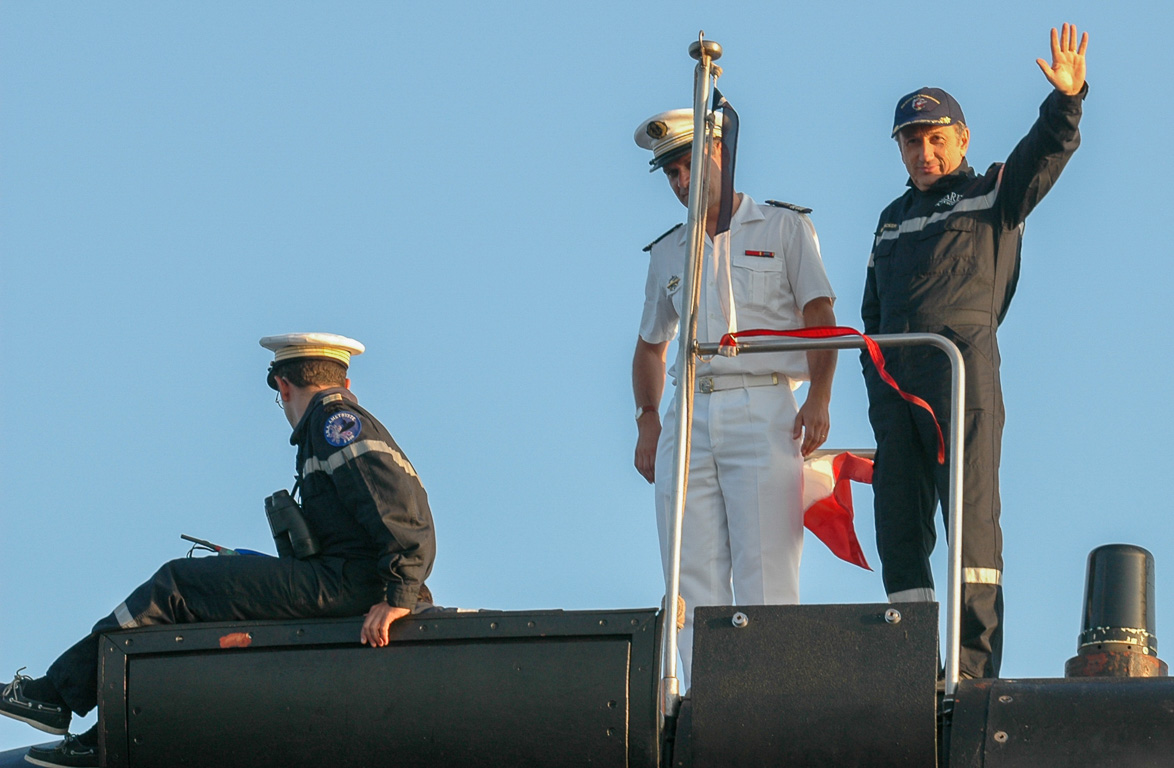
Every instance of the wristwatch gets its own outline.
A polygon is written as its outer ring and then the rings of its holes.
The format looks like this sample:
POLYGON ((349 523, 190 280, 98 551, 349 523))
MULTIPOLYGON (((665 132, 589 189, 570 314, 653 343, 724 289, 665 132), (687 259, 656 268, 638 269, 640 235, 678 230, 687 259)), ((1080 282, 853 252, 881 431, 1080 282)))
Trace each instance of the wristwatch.
POLYGON ((635 418, 637 422, 644 415, 649 412, 653 412, 657 411, 656 406, 648 405, 643 406, 638 406, 636 411, 635 418))

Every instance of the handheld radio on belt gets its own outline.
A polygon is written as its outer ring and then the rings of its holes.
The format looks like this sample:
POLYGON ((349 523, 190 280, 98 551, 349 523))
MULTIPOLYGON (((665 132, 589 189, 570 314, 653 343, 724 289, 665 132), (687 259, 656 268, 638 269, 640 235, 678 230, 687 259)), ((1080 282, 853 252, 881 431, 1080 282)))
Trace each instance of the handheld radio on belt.
POLYGON ((291 557, 303 559, 316 555, 320 550, 319 542, 308 527, 300 506, 291 496, 288 491, 280 490, 265 499, 265 511, 280 557, 291 557))

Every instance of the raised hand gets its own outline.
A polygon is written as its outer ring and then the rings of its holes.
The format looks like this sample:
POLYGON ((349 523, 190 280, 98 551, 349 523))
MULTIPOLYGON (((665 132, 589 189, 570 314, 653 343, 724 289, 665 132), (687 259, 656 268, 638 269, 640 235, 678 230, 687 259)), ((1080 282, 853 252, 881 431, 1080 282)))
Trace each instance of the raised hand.
POLYGON ((1036 59, 1037 63, 1051 84, 1060 92, 1070 96, 1078 94, 1084 87, 1086 76, 1085 54, 1088 41, 1087 32, 1083 33, 1077 46, 1077 29, 1074 24, 1064 23, 1060 32, 1052 28, 1051 39, 1052 62, 1050 66, 1044 59, 1036 59))

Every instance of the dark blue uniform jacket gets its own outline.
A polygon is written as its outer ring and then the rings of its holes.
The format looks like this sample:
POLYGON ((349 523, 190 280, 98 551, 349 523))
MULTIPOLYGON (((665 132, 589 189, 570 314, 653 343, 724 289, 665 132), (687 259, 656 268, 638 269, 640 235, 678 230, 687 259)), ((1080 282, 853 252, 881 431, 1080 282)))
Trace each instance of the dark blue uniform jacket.
POLYGON ((350 561, 369 560, 386 583, 386 601, 394 607, 414 608, 419 590, 431 570, 435 554, 434 528, 427 495, 414 469, 385 428, 361 406, 347 388, 333 388, 317 393, 293 432, 290 443, 297 446, 297 465, 302 506, 308 524, 320 542, 322 556, 340 557, 350 561))
MULTIPOLYGON (((861 315, 866 333, 936 332, 958 343, 967 365, 967 408, 990 408, 992 395, 1002 404, 997 372, 1000 359, 994 332, 1006 313, 1018 281, 1023 221, 1050 189, 1080 142, 1078 124, 1086 89, 1072 98, 1053 90, 1041 105, 1039 118, 1004 163, 995 163, 980 177, 964 160, 962 166, 924 192, 912 187, 883 210, 878 224, 868 268, 861 315)), ((949 380, 946 356, 929 348, 886 349, 886 365, 900 384, 933 402, 948 402, 949 380)), ((883 386, 865 355, 865 373, 870 387, 883 386)))

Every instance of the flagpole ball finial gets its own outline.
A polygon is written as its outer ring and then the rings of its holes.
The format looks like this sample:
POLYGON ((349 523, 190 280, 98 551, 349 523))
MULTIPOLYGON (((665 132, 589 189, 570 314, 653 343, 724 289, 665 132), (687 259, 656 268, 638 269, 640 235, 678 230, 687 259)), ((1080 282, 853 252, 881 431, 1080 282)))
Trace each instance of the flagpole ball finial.
POLYGON ((716 60, 720 58, 722 54, 722 49, 721 45, 714 41, 701 39, 691 44, 689 48, 689 55, 696 60, 700 61, 703 54, 711 60, 716 60))

